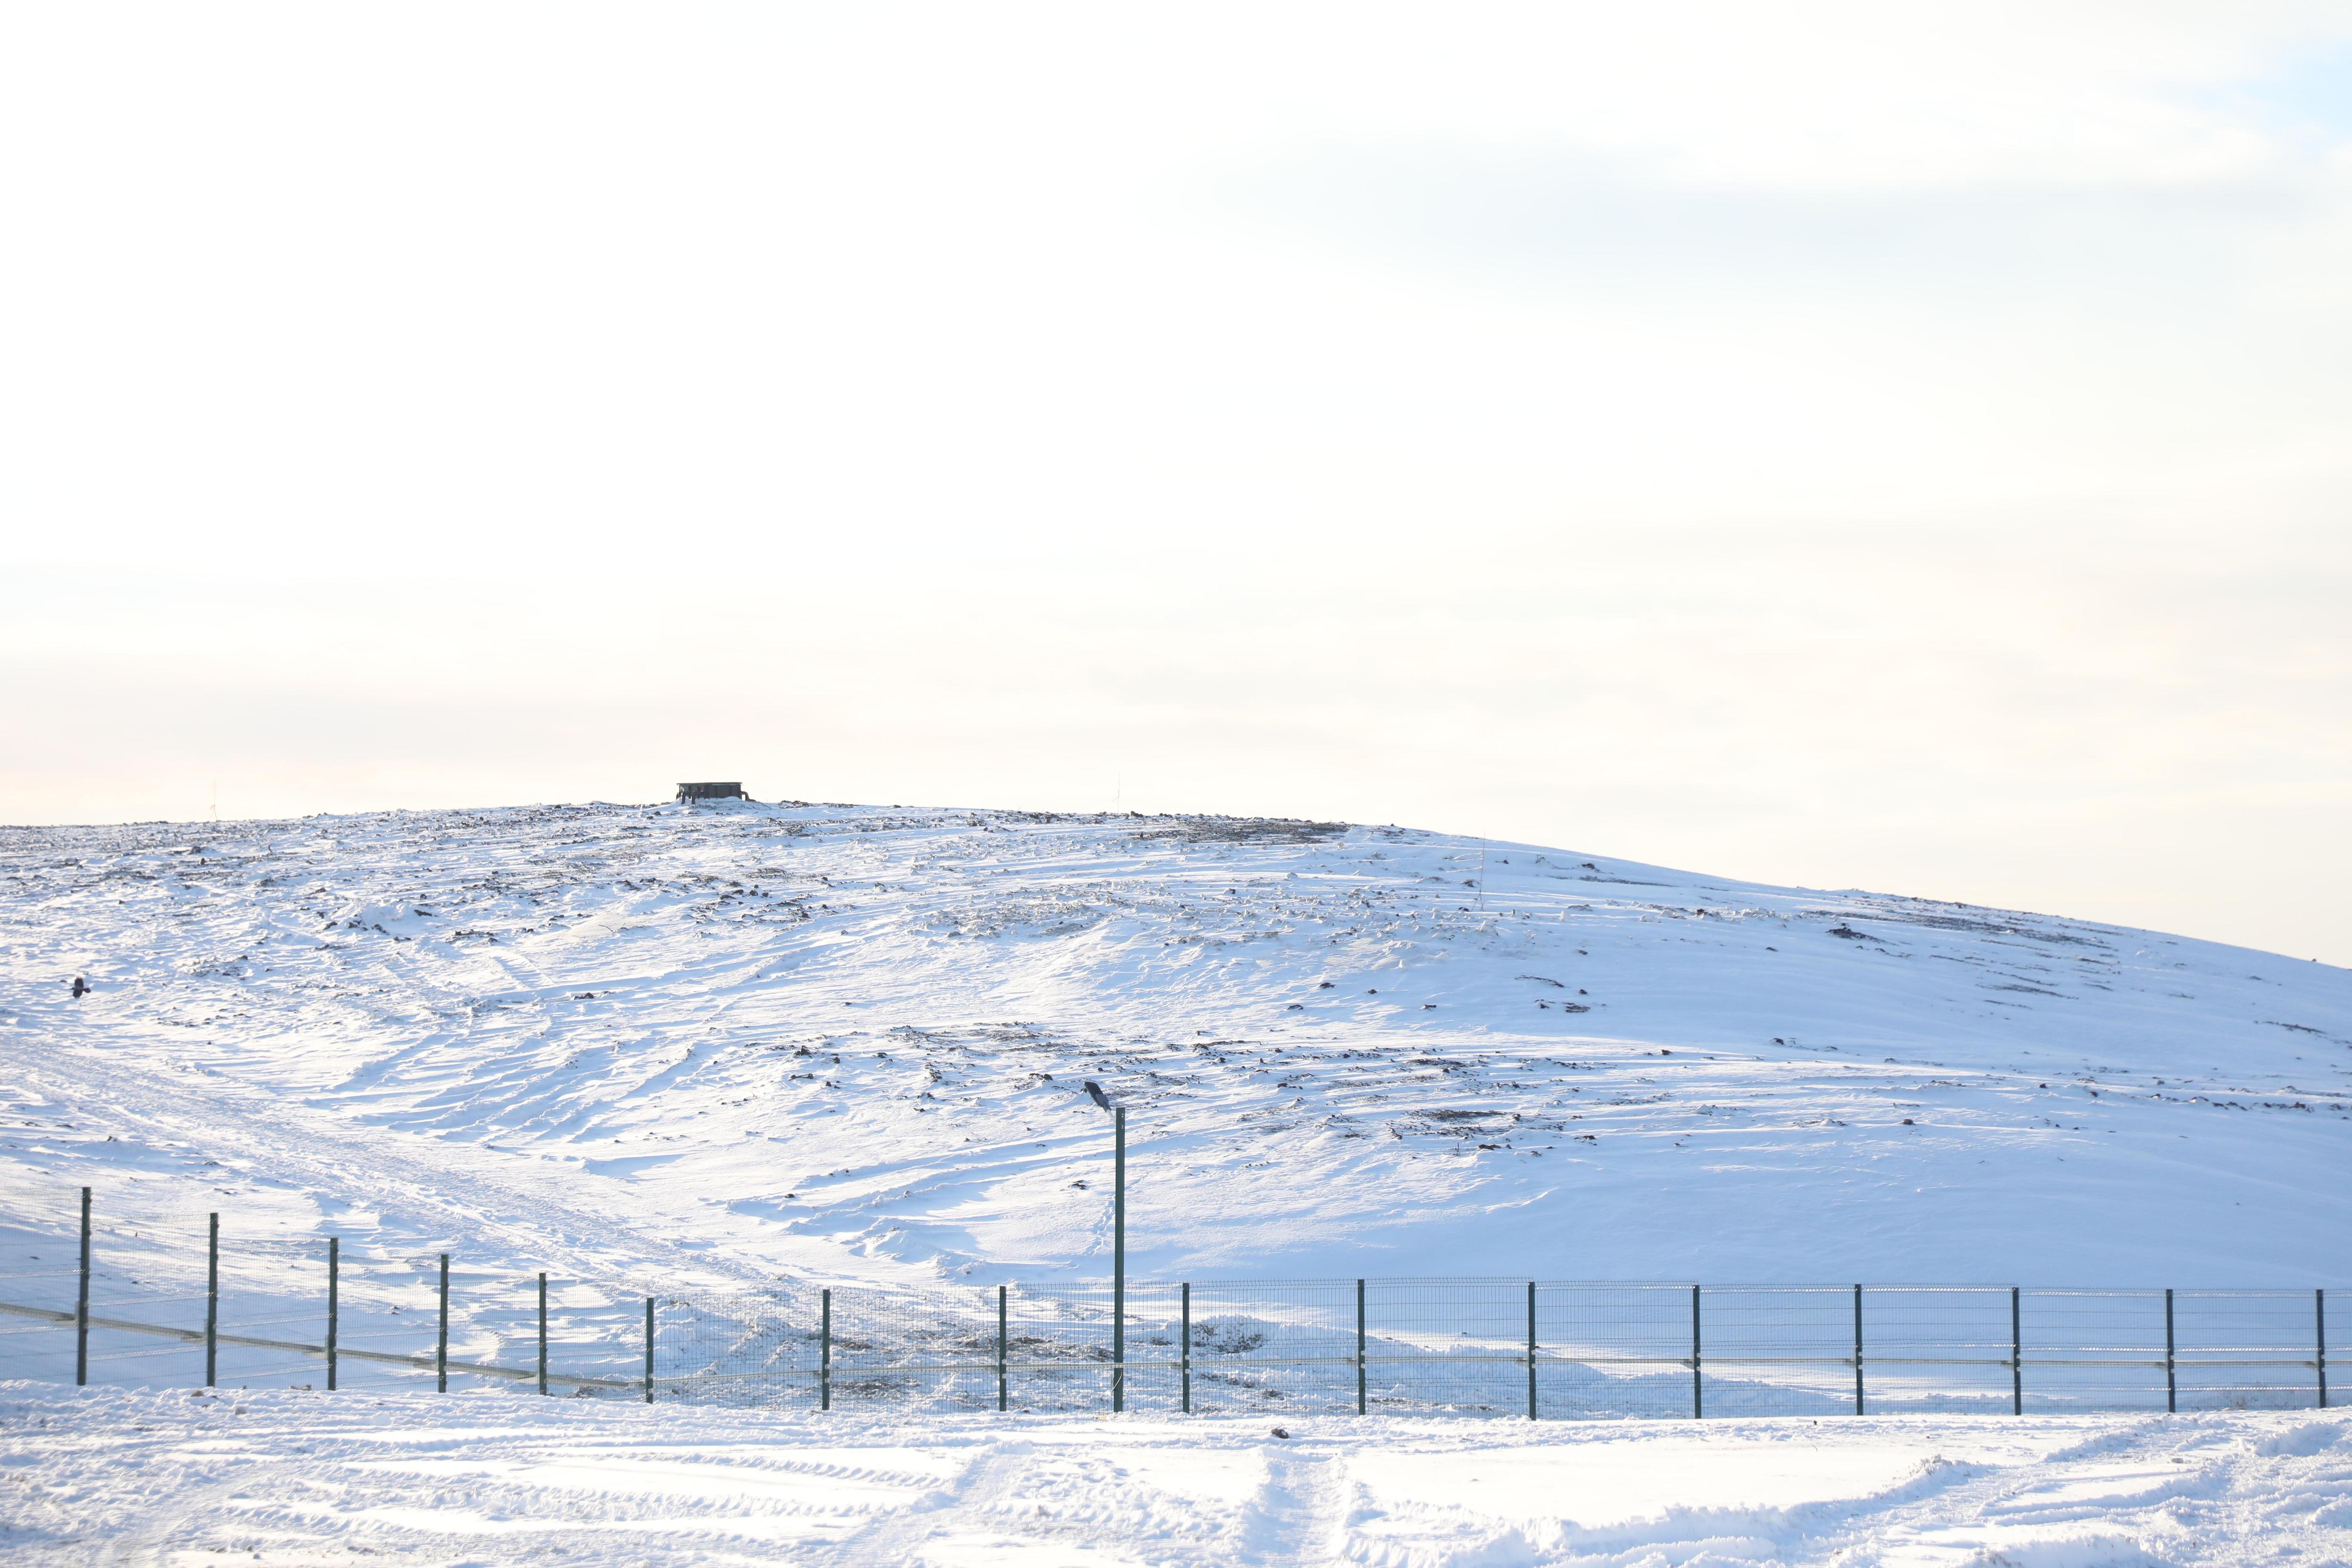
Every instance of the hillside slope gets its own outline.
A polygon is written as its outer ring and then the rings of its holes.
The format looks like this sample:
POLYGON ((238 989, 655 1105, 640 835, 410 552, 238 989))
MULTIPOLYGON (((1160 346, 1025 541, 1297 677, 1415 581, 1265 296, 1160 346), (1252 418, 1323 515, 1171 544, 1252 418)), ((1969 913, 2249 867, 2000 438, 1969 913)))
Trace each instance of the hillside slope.
POLYGON ((89 1183, 112 1226, 201 1235, 207 1208, 246 1235, 343 1237, 570 1270, 709 1280, 991 1279, 1108 1268, 1108 1121, 1080 1091, 1093 1079, 1130 1106, 1133 1268, 1190 1277, 1469 1273, 1541 1277, 2295 1285, 2345 1282, 2352 1244, 2352 979, 2342 971, 2179 937, 1893 897, 1756 887, 1576 853, 1391 828, 1215 819, 751 804, 403 813, 264 823, 8 830, 0 839, 8 930, 0 1039, 0 1185, 15 1256, 68 1225, 72 1188, 89 1183))

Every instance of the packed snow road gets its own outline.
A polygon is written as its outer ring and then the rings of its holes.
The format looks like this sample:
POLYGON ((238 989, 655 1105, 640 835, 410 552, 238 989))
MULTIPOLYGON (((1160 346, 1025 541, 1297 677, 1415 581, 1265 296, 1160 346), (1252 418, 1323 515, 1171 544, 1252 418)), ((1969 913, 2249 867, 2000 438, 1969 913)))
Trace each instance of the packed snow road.
POLYGON ((668 1563, 1022 1568, 1350 1563, 1398 1568, 1633 1565, 2082 1568, 2153 1564, 2319 1564, 2352 1562, 2352 1416, 2302 1415, 1531 1425, 1493 1421, 1307 1419, 1274 1431, 1258 1421, 790 1415, 567 1400, 250 1393, 145 1394, 0 1384, 0 1556, 25 1564, 668 1563))

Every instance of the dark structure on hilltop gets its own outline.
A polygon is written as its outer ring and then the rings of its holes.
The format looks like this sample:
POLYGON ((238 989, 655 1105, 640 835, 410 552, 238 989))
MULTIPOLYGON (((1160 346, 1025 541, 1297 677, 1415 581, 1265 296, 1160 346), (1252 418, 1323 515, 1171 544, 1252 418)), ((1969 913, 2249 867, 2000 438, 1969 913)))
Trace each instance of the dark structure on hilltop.
POLYGON ((700 783, 679 783, 675 799, 677 803, 708 800, 747 800, 751 798, 739 782, 704 782, 700 783))

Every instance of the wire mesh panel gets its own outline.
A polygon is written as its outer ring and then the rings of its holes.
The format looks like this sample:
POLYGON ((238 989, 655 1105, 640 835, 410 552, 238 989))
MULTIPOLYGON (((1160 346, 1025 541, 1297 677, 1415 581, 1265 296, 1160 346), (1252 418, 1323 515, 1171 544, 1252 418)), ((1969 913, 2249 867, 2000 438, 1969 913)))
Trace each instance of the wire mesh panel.
POLYGON ((760 1405, 817 1406, 820 1396, 821 1330, 818 1310, 779 1293, 670 1293, 657 1298, 655 1322, 655 1380, 656 1397, 743 1406, 760 1405))
POLYGON ((199 1252, 196 1268, 189 1268, 184 1254, 175 1255, 170 1237, 146 1233, 132 1236, 100 1228, 92 1236, 88 1373, 90 1384, 127 1387, 195 1386, 203 1382, 201 1335, 205 1314, 205 1291, 199 1252), (141 1332, 116 1326, 134 1321, 166 1326, 180 1332, 171 1335, 141 1332))
POLYGON ((835 1405, 881 1402, 937 1404, 957 1408, 993 1407, 996 1330, 993 1294, 972 1287, 917 1294, 853 1288, 833 1289, 831 1398, 835 1405))
MULTIPOLYGON (((1298 1413, 1353 1411, 1358 1404, 1356 1289, 1354 1280, 1201 1282, 1192 1286, 1191 1339, 1192 1399, 1194 1412, 1294 1411, 1298 1413)), ((1171 1352, 1161 1352, 1146 1382, 1160 1405, 1176 1407, 1176 1379, 1166 1374, 1176 1359, 1171 1352)), ((1181 1337, 1175 1311, 1177 1287, 1158 1286, 1151 1300, 1163 1305, 1166 1335, 1172 1346, 1181 1337)), ((1367 1359, 1367 1393, 1382 1379, 1367 1359)), ((1394 1379, 1395 1363, 1384 1368, 1394 1379)))
POLYGON ((2023 1396, 2026 1410, 2161 1410, 2167 1408, 2165 1292, 2159 1289, 2119 1290, 2028 1289, 2021 1291, 2020 1307, 2024 1350, 2023 1396))
MULTIPOLYGON (((222 1242, 216 1336, 216 1381, 221 1386, 325 1388, 330 1284, 328 1247, 309 1239, 257 1241, 225 1236, 222 1242)), ((337 1273, 337 1319, 344 1319, 340 1268, 337 1273)), ((347 1386, 339 1375, 352 1365, 347 1357, 338 1362, 338 1386, 347 1386)))
POLYGON ((1701 1292, 1705 1410, 1708 1415, 1740 1415, 1850 1414, 1853 1408, 1853 1299, 1852 1288, 1785 1286, 1706 1286, 1701 1292))
POLYGON ((1393 1412, 1434 1411, 1525 1415, 1528 1408, 1528 1282, 1519 1279, 1372 1279, 1366 1282, 1369 1402, 1372 1407, 1393 1412))
MULTIPOLYGON (((1008 1408, 1040 1411, 1109 1410, 1111 1404, 1114 1291, 1108 1282, 1060 1282, 1006 1288, 1006 1390, 1008 1408)), ((1151 1289, 1138 1283, 1130 1285, 1130 1313, 1141 1310, 1153 1323, 1167 1318, 1151 1289)))
POLYGON ((2304 1407, 2316 1404, 2319 1361, 2315 1291, 2183 1290, 2174 1293, 2176 1373, 2179 1409, 2304 1407))
POLYGON ((1661 1284, 1543 1283, 1537 1289, 1538 1417, 1544 1419, 1604 1416, 1675 1417, 1693 1414, 1691 1286, 1661 1284))
POLYGON ((2011 1293, 2007 1288, 1874 1286, 1861 1293, 1864 1407, 1868 1413, 1926 1412, 2000 1412, 2010 1410, 2013 1397, 2011 1293))

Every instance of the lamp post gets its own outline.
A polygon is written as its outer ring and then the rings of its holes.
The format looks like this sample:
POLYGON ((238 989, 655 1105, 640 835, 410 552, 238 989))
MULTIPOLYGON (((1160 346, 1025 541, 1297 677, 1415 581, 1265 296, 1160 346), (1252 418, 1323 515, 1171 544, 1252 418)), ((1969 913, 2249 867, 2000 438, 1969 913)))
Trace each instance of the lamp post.
POLYGON ((1124 1411, 1124 1350, 1125 1246, 1127 1206, 1125 1107, 1114 1105, 1098 1085, 1089 1079, 1084 1089, 1097 1106, 1111 1112, 1114 1128, 1114 1215, 1112 1363, 1111 1397, 1114 1414, 1124 1411))

